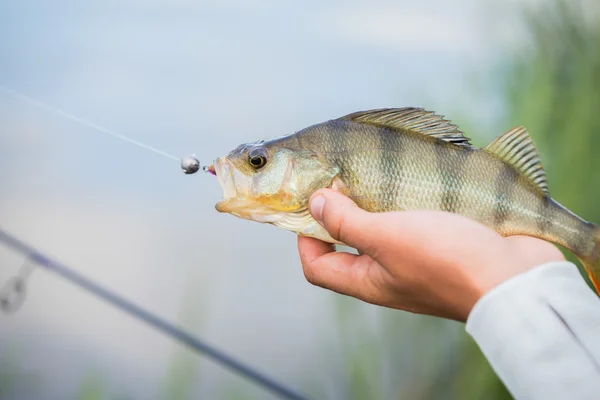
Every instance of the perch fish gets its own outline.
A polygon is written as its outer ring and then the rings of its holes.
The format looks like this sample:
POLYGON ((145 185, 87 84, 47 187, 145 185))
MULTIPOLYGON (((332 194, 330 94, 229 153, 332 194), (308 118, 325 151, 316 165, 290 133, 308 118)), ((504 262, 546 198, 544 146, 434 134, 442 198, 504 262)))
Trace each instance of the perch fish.
POLYGON ((572 252, 582 261, 596 288, 600 291, 600 227, 577 216, 550 197, 547 178, 536 148, 526 129, 519 126, 500 136, 483 148, 475 148, 456 126, 436 113, 419 108, 395 108, 358 112, 311 126, 290 135, 240 145, 226 156, 217 159, 211 168, 216 174, 225 198, 215 206, 219 212, 229 213, 241 218, 274 225, 297 233, 332 243, 338 243, 312 217, 308 210, 308 202, 312 193, 321 188, 334 188, 352 198, 360 208, 373 212, 383 212, 409 210, 436 210, 456 213, 480 222, 504 236, 525 235, 536 237, 562 246, 572 252))

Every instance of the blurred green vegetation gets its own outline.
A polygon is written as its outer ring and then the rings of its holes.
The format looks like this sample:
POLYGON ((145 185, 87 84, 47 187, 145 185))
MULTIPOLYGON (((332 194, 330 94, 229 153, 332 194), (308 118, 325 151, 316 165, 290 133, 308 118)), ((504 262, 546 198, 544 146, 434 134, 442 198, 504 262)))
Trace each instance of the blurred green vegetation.
POLYGON ((16 380, 19 376, 18 363, 18 359, 12 354, 5 358, 7 358, 0 366, 0 400, 8 397, 9 394, 13 388, 14 384, 16 380))
MULTIPOLYGON (((552 0, 542 14, 532 11, 524 13, 533 40, 525 53, 510 60, 499 81, 508 107, 507 119, 508 125, 522 125, 528 128, 540 151, 548 177, 552 197, 583 218, 600 224, 600 208, 597 201, 600 196, 600 181, 597 174, 600 169, 600 81, 600 8, 599 2, 583 1, 552 0)), ((565 252, 571 261, 577 260, 571 255, 565 252)))
MULTIPOLYGON (((194 391, 194 387, 198 379, 200 370, 200 359, 198 355, 179 343, 173 343, 174 353, 166 374, 164 394, 165 398, 175 400, 189 399, 194 391)), ((189 279, 182 300, 180 315, 180 324, 190 331, 200 331, 207 313, 206 306, 207 302, 198 301, 198 294, 196 288, 191 286, 198 280, 194 279, 189 279)), ((206 294, 202 297, 206 298, 206 294)))
POLYGON ((94 371, 92 372, 88 372, 86 378, 82 380, 79 390, 79 392, 76 397, 81 400, 102 400, 108 398, 107 393, 107 388, 106 384, 102 378, 102 373, 98 371, 94 371))

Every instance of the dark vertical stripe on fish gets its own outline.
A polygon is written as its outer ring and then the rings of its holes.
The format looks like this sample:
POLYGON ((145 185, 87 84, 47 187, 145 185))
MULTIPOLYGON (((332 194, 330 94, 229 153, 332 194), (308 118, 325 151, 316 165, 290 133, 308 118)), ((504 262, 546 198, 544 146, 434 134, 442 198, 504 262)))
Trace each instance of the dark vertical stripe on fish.
POLYGON ((320 139, 315 145, 318 151, 322 151, 330 160, 332 163, 340 165, 344 161, 344 157, 347 152, 347 146, 346 142, 347 138, 347 125, 343 123, 335 121, 330 121, 320 125, 316 136, 320 139))
POLYGON ((381 180, 377 189, 379 191, 382 201, 380 212, 394 208, 400 185, 400 176, 401 160, 403 149, 400 136, 385 129, 377 129, 377 142, 373 143, 373 147, 377 149, 378 155, 378 169, 381 180), (385 149, 392 149, 395 151, 388 151, 385 149))
POLYGON ((545 196, 540 199, 538 206, 538 214, 537 225, 539 232, 543 235, 547 233, 551 225, 551 221, 550 216, 551 206, 548 197, 545 196))
POLYGON ((389 157, 395 157, 395 159, 389 161, 389 167, 395 178, 392 187, 393 194, 391 207, 405 209, 406 205, 405 193, 406 177, 407 173, 406 168, 406 156, 408 145, 408 140, 406 136, 402 135, 395 135, 393 145, 394 152, 390 152, 389 157))
POLYGON ((506 221, 510 211, 510 204, 513 198, 519 175, 510 165, 503 163, 500 170, 497 175, 494 184, 495 197, 493 209, 494 223, 495 228, 498 229, 502 227, 506 221))
POLYGON ((356 185, 354 173, 350 164, 351 163, 349 153, 352 137, 351 139, 352 134, 349 122, 345 121, 340 121, 334 120, 326 124, 326 132, 329 149, 334 155, 334 164, 341 166, 341 178, 347 185, 349 192, 349 197, 356 201, 354 189, 356 185))
POLYGON ((436 141, 435 146, 437 171, 436 175, 441 180, 442 186, 442 191, 440 199, 440 211, 457 212, 460 206, 461 196, 464 184, 464 178, 465 172, 464 165, 466 160, 465 149, 452 149, 453 151, 447 148, 448 144, 440 141, 436 141))
POLYGON ((303 134, 296 134, 292 136, 295 137, 296 141, 296 149, 294 149, 300 151, 303 147, 302 142, 303 136, 303 134))

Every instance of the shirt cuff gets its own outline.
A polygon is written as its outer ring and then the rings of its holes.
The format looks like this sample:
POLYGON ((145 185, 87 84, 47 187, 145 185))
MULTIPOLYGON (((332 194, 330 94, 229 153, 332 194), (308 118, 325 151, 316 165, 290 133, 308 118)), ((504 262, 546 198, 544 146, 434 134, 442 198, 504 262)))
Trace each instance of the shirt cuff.
POLYGON ((466 330, 477 343, 493 368, 515 398, 567 398, 571 399, 594 398, 600 394, 600 300, 584 281, 575 265, 564 261, 544 264, 508 280, 489 291, 477 302, 467 320, 466 330))

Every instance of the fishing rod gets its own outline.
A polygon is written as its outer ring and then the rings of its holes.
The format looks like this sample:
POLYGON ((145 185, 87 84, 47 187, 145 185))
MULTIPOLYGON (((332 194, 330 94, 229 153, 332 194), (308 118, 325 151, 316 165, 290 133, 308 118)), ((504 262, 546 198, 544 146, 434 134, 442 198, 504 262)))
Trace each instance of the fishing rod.
MULTIPOLYGON (((110 290, 94 282, 62 263, 48 256, 0 227, 0 241, 9 247, 25 255, 26 259, 16 275, 7 281, 0 291, 0 310, 6 313, 15 313, 24 302, 26 294, 27 280, 37 266, 41 266, 102 299, 129 315, 142 321, 173 339, 181 342, 194 351, 205 355, 242 376, 285 399, 296 400, 308 400, 305 396, 256 370, 163 319, 129 301, 110 290)), ((42 102, 0 85, 0 91, 31 104, 45 109, 53 113, 139 147, 170 159, 180 161, 180 166, 185 174, 193 174, 200 170, 200 161, 193 155, 181 158, 133 139, 84 119, 80 118, 42 102)), ((204 172, 213 173, 212 169, 207 166, 202 166, 204 172)))
POLYGON ((151 313, 87 278, 65 265, 43 254, 6 231, 0 228, 0 242, 27 256, 27 260, 17 275, 9 281, 0 293, 0 307, 7 312, 15 312, 24 300, 26 291, 26 282, 36 264, 59 275, 74 284, 97 296, 130 315, 145 322, 154 328, 177 340, 182 342, 194 350, 207 356, 279 395, 283 398, 294 400, 307 400, 304 396, 255 370, 177 327, 151 313))

